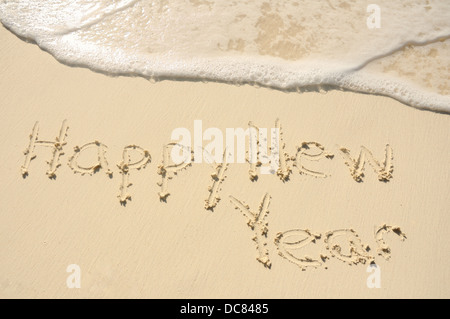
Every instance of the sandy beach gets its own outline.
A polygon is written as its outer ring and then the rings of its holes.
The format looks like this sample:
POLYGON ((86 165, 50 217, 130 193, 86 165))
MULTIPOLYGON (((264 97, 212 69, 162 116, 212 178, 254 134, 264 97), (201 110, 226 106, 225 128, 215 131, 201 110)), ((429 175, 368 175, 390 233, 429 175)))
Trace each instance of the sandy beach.
MULTIPOLYGON (((450 214, 450 115, 415 109, 388 97, 335 90, 292 93, 246 85, 238 86, 212 82, 166 81, 153 83, 142 78, 114 77, 62 64, 35 45, 24 42, 1 26, 0 31, 0 108, 2 112, 0 130, 0 243, 0 298, 388 298, 450 298, 450 214), (173 129, 186 128, 193 133, 195 120, 201 120, 205 129, 247 128, 250 121, 259 127, 273 128, 278 118, 281 124, 290 173, 286 181, 276 175, 259 175, 258 181, 250 181, 248 164, 228 164, 226 171, 207 163, 191 165, 168 181, 169 195, 166 202, 160 200, 163 158, 163 147, 170 143, 173 129), (105 163, 94 175, 75 173, 69 161, 85 145, 102 145, 111 175, 105 174, 105 163), (35 159, 29 161, 26 177, 22 175, 34 127, 38 123, 40 141, 55 141, 65 120, 68 128, 61 154, 55 166, 55 176, 47 176, 53 148, 35 146, 35 159), (124 149, 134 145, 148 152, 148 164, 140 169, 124 170, 124 149), (67 284, 69 265, 78 265, 81 272, 81 289, 70 289, 67 284), (378 266, 380 288, 370 288, 368 284, 372 262, 378 266), (122 206, 119 197, 125 171, 131 185, 126 186, 131 198, 122 206), (381 166, 392 160, 384 181, 370 163, 373 158, 381 166), (367 158, 363 174, 354 179, 362 167, 357 159, 362 149, 367 158), (214 210, 204 209, 210 194, 209 187, 213 187, 214 210), (308 153, 294 166, 293 159, 300 149, 308 153), (324 157, 316 162, 312 155, 321 146, 324 157), (262 221, 250 220, 259 213, 267 214, 262 221), (213 173, 221 177, 218 185, 213 173)), ((98 159, 95 147, 79 156, 79 167, 93 168, 98 159)), ((140 152, 131 154, 139 160, 140 152)))

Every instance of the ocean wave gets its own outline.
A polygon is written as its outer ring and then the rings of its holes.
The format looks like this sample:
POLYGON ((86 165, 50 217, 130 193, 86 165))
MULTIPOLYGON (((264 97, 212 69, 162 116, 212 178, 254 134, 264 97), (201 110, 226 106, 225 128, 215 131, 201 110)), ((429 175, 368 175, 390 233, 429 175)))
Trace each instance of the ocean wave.
POLYGON ((181 79, 218 81, 237 84, 246 83, 286 90, 300 90, 313 87, 334 87, 355 91, 389 96, 413 107, 450 113, 450 2, 445 0, 378 1, 380 27, 370 28, 367 21, 375 14, 369 11, 371 2, 350 0, 322 0, 318 1, 288 0, 274 3, 267 1, 191 0, 97 0, 93 1, 81 0, 0 0, 0 20, 8 28, 21 37, 33 41, 60 61, 70 65, 84 66, 104 73, 137 76, 156 79, 181 79))

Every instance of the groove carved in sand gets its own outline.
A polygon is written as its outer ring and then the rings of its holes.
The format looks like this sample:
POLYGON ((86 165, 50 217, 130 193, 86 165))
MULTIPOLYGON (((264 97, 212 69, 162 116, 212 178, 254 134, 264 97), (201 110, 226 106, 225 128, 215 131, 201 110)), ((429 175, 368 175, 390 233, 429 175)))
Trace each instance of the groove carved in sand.
POLYGON ((390 145, 388 144, 385 151, 385 159, 382 165, 375 159, 373 155, 366 147, 362 146, 361 149, 360 154, 358 159, 353 159, 350 154, 350 150, 345 148, 341 148, 340 150, 345 161, 345 164, 349 167, 351 174, 355 181, 362 182, 363 180, 366 161, 371 165, 375 172, 378 176, 379 181, 388 182, 392 178, 393 168, 393 151, 390 145))
POLYGON ((326 249, 330 252, 332 256, 350 265, 356 265, 360 263, 365 264, 368 262, 374 262, 374 257, 367 253, 371 249, 367 246, 363 245, 359 237, 355 231, 351 229, 343 229, 329 232, 325 233, 325 239, 326 249), (346 254, 342 251, 342 247, 335 242, 336 238, 340 237, 345 237, 347 242, 350 246, 350 254, 346 254))
POLYGON ((191 157, 189 161, 185 161, 179 164, 171 163, 171 150, 175 147, 184 148, 184 146, 180 144, 176 143, 169 143, 163 147, 163 155, 162 164, 158 168, 157 174, 161 176, 161 181, 157 185, 161 188, 159 194, 160 200, 166 202, 170 194, 168 187, 169 180, 173 179, 179 172, 186 169, 191 166, 194 159, 194 153, 190 150, 191 157))
POLYGON ((67 120, 64 120, 61 127, 59 135, 54 141, 42 141, 38 139, 39 131, 39 122, 35 123, 33 130, 30 136, 30 142, 28 148, 24 151, 25 157, 25 162, 21 168, 22 176, 24 177, 28 176, 29 172, 29 167, 32 160, 36 158, 36 154, 34 152, 36 146, 41 146, 48 147, 52 148, 52 159, 48 162, 49 168, 46 173, 48 177, 52 179, 56 178, 56 171, 61 165, 59 161, 61 156, 65 153, 63 153, 63 148, 66 144, 67 133, 69 128, 67 124, 67 120))
POLYGON ((87 174, 92 175, 97 172, 101 169, 104 169, 106 174, 112 178, 112 171, 110 170, 108 162, 106 158, 106 152, 107 146, 97 141, 90 143, 86 144, 80 147, 76 146, 74 149, 74 154, 69 160, 68 166, 76 173, 83 175, 87 174), (82 152, 91 148, 97 148, 97 162, 92 165, 88 167, 83 167, 78 163, 78 159, 82 152))
MULTIPOLYGON (((278 251, 278 254, 283 258, 296 265, 303 271, 304 271, 309 267, 317 268, 323 265, 319 260, 315 260, 309 256, 305 256, 301 258, 297 257, 293 254, 293 251, 302 249, 304 247, 312 243, 315 244, 317 240, 321 239, 321 235, 312 233, 308 230, 295 229, 281 233, 278 233, 274 241, 278 251)), ((324 260, 324 257, 321 258, 324 260)))
POLYGON ((265 219, 269 213, 269 207, 271 198, 269 194, 265 194, 259 207, 258 212, 252 212, 249 206, 240 201, 232 196, 230 196, 230 201, 234 204, 236 209, 240 210, 247 219, 248 219, 247 224, 252 230, 254 232, 254 236, 253 240, 255 243, 257 248, 258 254, 257 260, 261 263, 267 268, 271 268, 271 262, 269 256, 269 252, 267 246, 268 223, 265 219))
POLYGON ((333 159, 334 155, 325 151, 325 149, 320 143, 314 142, 304 142, 301 146, 297 147, 297 152, 296 156, 292 158, 294 162, 293 166, 297 168, 300 174, 312 176, 318 178, 326 178, 330 176, 321 172, 313 171, 308 169, 303 166, 302 158, 306 158, 307 160, 316 162, 321 160, 325 158, 328 159, 333 159), (315 154, 307 153, 313 148, 319 149, 319 153, 315 154))
POLYGON ((406 234, 401 231, 400 227, 393 226, 389 226, 385 224, 381 226, 380 226, 375 229, 375 238, 378 245, 378 251, 377 249, 378 254, 384 258, 385 260, 389 260, 391 257, 391 249, 387 244, 384 239, 384 235, 388 233, 392 232, 399 236, 401 240, 401 241, 405 241, 407 238, 406 234))
POLYGON ((249 154, 248 152, 248 161, 250 165, 249 174, 250 180, 255 182, 258 178, 258 169, 262 164, 260 160, 259 159, 260 154, 259 149, 260 144, 259 129, 251 120, 248 124, 249 125, 249 129, 255 131, 255 135, 250 133, 250 142, 251 150, 249 154), (253 139, 256 137, 256 140, 253 139))
POLYGON ((149 152, 138 146, 134 145, 131 145, 124 148, 123 155, 123 160, 117 166, 119 169, 122 176, 122 182, 120 186, 120 194, 117 196, 120 200, 121 204, 126 205, 127 201, 131 200, 131 196, 128 192, 129 187, 133 185, 129 182, 130 170, 140 170, 145 168, 151 161, 151 156, 149 152), (133 163, 131 162, 131 158, 130 151, 135 151, 141 154, 142 158, 138 161, 133 163))
POLYGON ((286 145, 283 138, 283 133, 280 119, 277 119, 275 123, 275 127, 278 131, 279 137, 279 145, 277 145, 277 146, 279 153, 279 163, 280 167, 277 171, 277 176, 279 176, 282 181, 288 181, 292 170, 288 165, 288 161, 290 160, 289 155, 285 152, 286 145))
MULTIPOLYGON (((272 144, 270 148, 271 154, 264 154, 264 158, 267 156, 272 167, 276 164, 277 168, 275 172, 280 179, 284 182, 288 181, 292 170, 288 163, 291 159, 285 150, 286 146, 285 142, 284 142, 281 122, 278 118, 275 122, 275 128, 272 132, 272 144), (277 163, 272 163, 272 162, 276 156, 277 163)), ((255 134, 250 133, 250 138, 251 152, 248 152, 248 161, 250 164, 250 168, 249 173, 251 181, 256 181, 258 178, 258 168, 262 167, 261 155, 262 157, 261 148, 262 145, 261 140, 262 136, 260 128, 250 121, 248 125, 250 130, 254 130, 255 134), (253 141, 254 136, 256 136, 256 141, 253 141)))
POLYGON ((224 181, 226 177, 225 173, 229 165, 227 162, 227 152, 225 149, 223 157, 222 163, 216 164, 215 171, 211 175, 213 182, 212 186, 208 187, 209 195, 207 200, 205 200, 205 208, 208 210, 213 210, 217 205, 221 199, 219 195, 220 189, 221 191, 221 186, 224 181))

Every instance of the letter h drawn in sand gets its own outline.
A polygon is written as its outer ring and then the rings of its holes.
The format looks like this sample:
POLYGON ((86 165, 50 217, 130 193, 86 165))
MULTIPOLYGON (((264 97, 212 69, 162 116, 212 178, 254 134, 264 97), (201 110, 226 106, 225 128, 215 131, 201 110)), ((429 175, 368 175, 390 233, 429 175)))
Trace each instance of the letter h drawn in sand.
POLYGON ((29 167, 32 160, 36 158, 36 154, 34 152, 36 146, 41 146, 48 147, 52 148, 52 159, 48 162, 49 168, 46 174, 51 179, 55 179, 57 170, 61 165, 59 162, 60 156, 64 154, 63 152, 63 148, 66 144, 67 133, 69 128, 65 119, 62 124, 60 132, 58 137, 56 137, 55 141, 43 141, 38 139, 39 129, 39 122, 36 122, 33 128, 32 134, 30 136, 30 142, 28 148, 24 151, 25 157, 26 155, 24 164, 21 169, 23 178, 26 178, 29 173, 29 167))
POLYGON ((265 219, 269 213, 269 207, 271 198, 269 194, 265 194, 263 198, 258 212, 254 212, 250 211, 250 207, 242 202, 231 196, 230 197, 231 202, 235 205, 235 208, 240 210, 248 220, 247 224, 254 232, 255 238, 254 236, 253 240, 256 244, 258 252, 257 260, 261 263, 267 268, 271 268, 271 262, 269 256, 269 252, 267 248, 267 244, 268 224, 265 219))

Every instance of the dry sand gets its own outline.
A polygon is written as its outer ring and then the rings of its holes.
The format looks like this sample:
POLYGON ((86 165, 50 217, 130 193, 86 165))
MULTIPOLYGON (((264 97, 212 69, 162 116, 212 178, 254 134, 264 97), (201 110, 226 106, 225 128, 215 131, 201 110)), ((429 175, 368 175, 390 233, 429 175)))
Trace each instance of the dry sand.
MULTIPOLYGON (((112 77, 60 64, 36 46, 23 42, 2 27, 0 33, 0 106, 2 113, 0 129, 0 297, 88 298, 101 297, 198 298, 278 298, 349 297, 365 298, 392 297, 450 297, 450 215, 450 116, 413 109, 390 98, 336 91, 325 93, 285 93, 268 89, 211 83, 171 82, 152 83, 140 78, 112 77), (277 176, 263 175, 255 182, 250 181, 247 164, 229 164, 217 193, 221 200, 213 211, 204 209, 215 168, 207 164, 195 164, 169 181, 170 195, 165 203, 160 201, 158 167, 162 162, 162 146, 170 142, 172 129, 183 127, 193 130, 194 120, 203 120, 203 127, 231 128, 246 127, 250 120, 260 127, 273 127, 277 118, 281 121, 287 153, 294 155, 303 142, 318 142, 335 157, 316 162, 305 161, 303 166, 331 175, 324 179, 302 174, 289 162, 292 171, 289 181, 284 182, 277 176), (55 180, 46 175, 51 148, 36 147, 37 156, 30 164, 28 178, 22 178, 21 171, 33 126, 39 120, 41 139, 54 141, 65 119, 69 129, 55 180), (68 165, 74 147, 97 141, 107 146, 106 157, 113 174, 112 179, 101 171, 92 176, 75 174, 68 165), (380 163, 384 162, 386 145, 393 150, 393 174, 388 182, 380 181, 368 163, 361 183, 353 179, 340 147, 348 149, 352 157, 357 157, 362 146, 366 147, 380 163), (149 152, 152 159, 145 169, 129 171, 131 200, 124 208, 117 197, 122 180, 117 166, 122 160, 123 147, 136 144, 149 152), (369 256, 360 258, 367 264, 350 265, 331 255, 337 252, 327 233, 341 229, 354 230, 363 244, 370 246, 369 256), (286 251, 286 230, 309 230, 316 242, 296 251, 286 251), (381 289, 368 289, 366 268, 374 256, 381 273, 381 289), (81 289, 68 289, 66 268, 73 263, 81 268, 81 289), (375 227, 384 225, 400 227, 407 237, 405 241, 394 232, 374 234, 375 227), (391 250, 389 262, 377 253, 378 243, 383 247, 382 236, 391 250), (247 221, 267 211, 267 217, 248 226, 247 221), (302 271, 302 264, 321 266, 302 271), (261 242, 259 247, 251 240, 256 234, 261 242), (243 201, 251 208, 235 209, 243 201), (257 209, 266 193, 265 208, 257 209), (323 265, 319 255, 329 256, 323 265), (298 263, 293 256, 304 260, 298 263)), ((361 247, 355 238, 354 256, 361 247)), ((304 238, 306 233, 296 232, 297 240, 304 238)))

